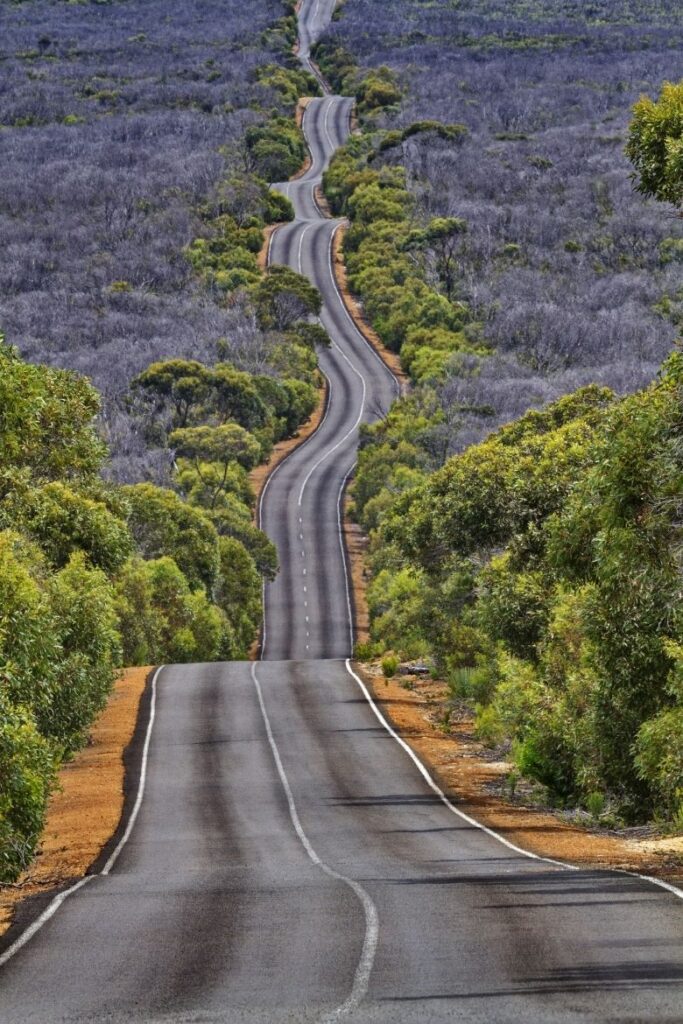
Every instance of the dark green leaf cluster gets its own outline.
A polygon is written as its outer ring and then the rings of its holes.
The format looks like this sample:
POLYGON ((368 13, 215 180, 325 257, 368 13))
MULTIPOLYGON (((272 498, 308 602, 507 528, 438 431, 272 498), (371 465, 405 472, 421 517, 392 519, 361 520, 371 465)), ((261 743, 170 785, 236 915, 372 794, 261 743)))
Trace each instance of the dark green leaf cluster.
POLYGON ((467 126, 460 124, 444 124, 440 121, 430 120, 421 120, 413 123, 401 130, 397 129, 386 132, 381 139, 378 146, 377 152, 381 154, 400 145, 414 136, 424 134, 432 134, 437 138, 450 142, 461 142, 468 133, 467 126))
POLYGON ((255 285, 260 281, 261 273, 258 263, 258 255, 263 245, 263 230, 268 225, 290 221, 293 217, 293 209, 287 197, 269 189, 268 184, 253 173, 236 171, 220 182, 200 211, 205 228, 203 234, 192 242, 185 251, 186 257, 204 284, 219 295, 255 285))
POLYGON ((120 657, 120 641, 111 579, 132 551, 132 542, 113 496, 109 495, 97 476, 105 451, 92 426, 98 403, 96 392, 83 380, 68 372, 25 364, 0 341, 0 707, 0 879, 12 879, 29 860, 36 843, 57 762, 81 744, 93 717, 103 706, 120 657))
POLYGON ((655 102, 645 95, 635 104, 626 151, 636 170, 637 189, 645 195, 680 206, 683 199, 683 81, 677 84, 665 82, 659 99, 655 102))
POLYGON ((245 138, 247 152, 250 163, 250 170, 262 179, 268 182, 286 181, 298 171, 303 164, 307 154, 305 139, 302 130, 294 120, 288 117, 274 116, 264 123, 252 126, 247 130, 245 138))
POLYGON ((343 47, 322 39, 313 49, 313 55, 325 78, 337 92, 346 95, 355 95, 358 113, 364 122, 371 122, 375 117, 383 112, 397 109, 403 95, 403 91, 393 70, 384 65, 361 72, 353 56, 343 47))

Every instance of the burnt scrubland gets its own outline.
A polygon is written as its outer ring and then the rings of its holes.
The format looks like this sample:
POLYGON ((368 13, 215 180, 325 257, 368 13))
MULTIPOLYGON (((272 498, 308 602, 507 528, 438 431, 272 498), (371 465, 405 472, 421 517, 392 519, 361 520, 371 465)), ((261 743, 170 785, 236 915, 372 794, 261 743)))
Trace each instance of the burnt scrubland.
POLYGON ((464 699, 476 710, 476 731, 536 784, 539 797, 567 807, 582 806, 608 824, 656 819, 670 829, 683 827, 683 720, 681 716, 681 509, 683 472, 681 355, 672 354, 681 319, 681 220, 683 87, 666 87, 659 104, 635 103, 643 92, 657 99, 665 81, 680 78, 681 13, 657 4, 496 4, 480 0, 435 4, 346 0, 315 57, 336 88, 357 95, 361 130, 335 158, 324 182, 331 207, 351 220, 344 247, 350 282, 385 345, 398 352, 415 386, 381 423, 364 431, 354 491, 355 516, 369 534, 371 641, 358 652, 362 657, 384 655, 390 673, 401 659, 427 658, 450 685, 454 706, 464 699))
POLYGON ((367 126, 378 130, 375 139, 354 140, 350 153, 340 155, 329 176, 337 208, 351 213, 356 229, 347 244, 350 278, 390 347, 403 349, 412 376, 436 381, 447 407, 456 402, 465 407, 452 443, 453 451, 479 439, 493 427, 586 383, 596 382, 626 393, 650 382, 672 346, 680 316, 681 225, 673 209, 635 195, 624 150, 630 108, 642 92, 658 94, 663 81, 681 78, 682 13, 653 3, 587 5, 556 2, 500 5, 486 0, 436 4, 347 0, 317 56, 337 88, 357 93, 367 126), (448 326, 461 336, 424 339, 405 327, 439 326, 433 312, 411 322, 404 315, 394 331, 382 304, 382 284, 364 271, 364 253, 387 242, 371 223, 386 221, 388 211, 374 208, 372 187, 395 203, 387 219, 406 225, 395 254, 412 278, 419 276, 457 308, 448 326), (367 181, 351 201, 354 146, 361 151, 362 174, 382 173, 379 186, 367 181), (441 220, 455 219, 451 234, 441 220), (427 233, 407 237, 412 228, 427 233))
POLYGON ((230 0, 200 4, 29 2, 3 5, 0 50, 0 141, 4 168, 0 197, 0 489, 0 881, 13 880, 33 855, 58 766, 83 744, 121 666, 247 658, 261 621, 261 585, 278 571, 275 548, 253 524, 254 499, 248 471, 268 459, 275 443, 293 435, 317 405, 320 385, 315 345, 327 339, 310 318, 319 311, 320 297, 305 279, 283 268, 261 273, 257 259, 266 225, 291 218, 291 208, 266 183, 292 175, 304 158, 304 141, 293 117, 298 98, 317 88, 288 55, 296 33, 292 5, 266 0, 241 7, 230 0))
POLYGON ((136 375, 161 358, 191 358, 204 362, 229 361, 241 370, 279 372, 277 348, 281 339, 259 324, 252 304, 241 295, 225 301, 237 286, 255 282, 262 224, 287 218, 287 209, 266 191, 265 182, 290 175, 303 161, 304 140, 289 121, 298 93, 315 90, 301 73, 284 67, 284 54, 295 36, 294 20, 282 0, 258 0, 247 7, 230 0, 182 4, 122 2, 69 4, 58 0, 3 4, 3 31, 0 46, 0 137, 4 171, 0 191, 0 322, 7 338, 25 358, 87 374, 103 397, 102 425, 112 450, 110 474, 127 483, 143 477, 166 480, 169 457, 149 446, 132 413, 128 385, 136 375))

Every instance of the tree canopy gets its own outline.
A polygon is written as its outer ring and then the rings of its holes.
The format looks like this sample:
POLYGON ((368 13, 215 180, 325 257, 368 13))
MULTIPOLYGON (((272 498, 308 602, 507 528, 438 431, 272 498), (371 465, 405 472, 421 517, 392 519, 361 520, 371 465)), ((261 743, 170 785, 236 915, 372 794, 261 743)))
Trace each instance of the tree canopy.
POLYGON ((679 206, 683 200, 683 82, 677 83, 665 82, 659 97, 656 101, 643 95, 634 107, 626 151, 634 166, 638 191, 647 196, 679 206))

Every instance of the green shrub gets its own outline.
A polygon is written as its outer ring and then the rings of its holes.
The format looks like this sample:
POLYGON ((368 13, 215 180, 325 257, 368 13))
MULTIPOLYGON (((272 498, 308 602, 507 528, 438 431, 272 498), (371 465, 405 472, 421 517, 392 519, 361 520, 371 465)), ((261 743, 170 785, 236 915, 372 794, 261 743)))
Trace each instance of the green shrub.
POLYGON ((155 560, 145 561, 136 558, 126 565, 117 583, 116 610, 123 640, 124 661, 128 664, 145 664, 165 662, 182 663, 234 659, 239 650, 234 630, 226 613, 210 601, 202 589, 192 590, 185 576, 171 558, 163 557, 155 560))
POLYGON ((586 798, 586 809, 593 819, 597 819, 601 816, 605 808, 606 801, 604 794, 598 791, 591 791, 586 798))
POLYGON ((36 716, 42 733, 53 738, 70 754, 85 742, 89 726, 104 706, 111 689, 121 654, 113 587, 103 571, 89 567, 83 552, 71 556, 67 565, 49 580, 48 589, 60 651, 57 671, 48 707, 41 708, 36 716))
POLYGON ((505 739, 505 730, 495 707, 491 705, 476 705, 475 726, 474 730, 476 738, 491 747, 497 746, 505 739))
POLYGON ((396 673, 400 663, 398 657, 394 655, 387 655, 382 658, 381 665, 384 677, 387 679, 392 678, 396 673))
POLYGON ((149 484, 137 484, 123 488, 123 492, 130 505, 129 525, 138 550, 145 558, 154 559, 167 556, 173 559, 192 587, 204 587, 210 595, 213 591, 219 574, 219 552, 217 532, 209 517, 200 509, 191 507, 172 491, 149 484))
POLYGON ((27 707, 13 705, 0 687, 0 882, 11 882, 30 864, 43 828, 48 797, 55 780, 56 770, 55 758, 50 744, 41 736, 27 707))

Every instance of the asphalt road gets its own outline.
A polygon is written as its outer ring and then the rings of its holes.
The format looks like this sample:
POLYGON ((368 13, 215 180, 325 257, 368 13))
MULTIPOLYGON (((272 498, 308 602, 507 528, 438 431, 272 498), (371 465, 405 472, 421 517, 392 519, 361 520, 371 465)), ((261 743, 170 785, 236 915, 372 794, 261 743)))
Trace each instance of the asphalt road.
POLYGON ((318 68, 311 61, 311 48, 324 32, 330 23, 337 0, 301 0, 298 15, 298 27, 299 39, 298 56, 304 67, 318 78, 327 92, 327 87, 319 72, 318 68))
POLYGON ((681 1022, 683 1006, 682 906, 675 896, 628 876, 570 871, 521 856, 454 814, 434 795, 399 744, 385 731, 342 661, 255 664, 236 664, 166 668, 160 675, 145 794, 137 821, 110 876, 97 876, 73 896, 0 971, 0 1018, 3 1022, 304 1022, 345 1020, 389 1024, 430 1021, 507 1022, 681 1022))
POLYGON ((276 580, 265 589, 265 633, 260 657, 265 660, 308 660, 345 657, 352 652, 346 566, 340 531, 340 505, 344 485, 356 459, 359 423, 381 417, 398 393, 398 383, 354 325, 340 297, 332 270, 331 245, 340 222, 324 218, 317 205, 314 193, 328 159, 348 135, 351 100, 328 96, 311 101, 305 112, 304 127, 311 151, 313 165, 300 180, 278 186, 294 203, 297 220, 277 230, 271 241, 270 263, 287 265, 311 278, 324 298, 321 319, 332 340, 331 349, 320 351, 320 365, 328 381, 328 399, 324 422, 307 443, 296 450, 272 475, 261 500, 260 525, 277 544, 282 568, 276 580))
MULTIPOLYGON (((354 459, 356 422, 377 415, 392 397, 393 381, 346 320, 332 284, 327 257, 333 224, 318 216, 310 192, 327 152, 347 131, 348 101, 326 98, 312 105, 305 124, 316 160, 307 178, 289 188, 301 219, 275 236, 271 257, 309 272, 326 297, 323 317, 336 345, 321 358, 333 387, 326 421, 316 435, 273 476, 263 503, 263 524, 279 544, 283 573, 267 594, 265 651, 263 662, 167 667, 158 673, 141 718, 128 812, 122 833, 89 880, 58 905, 47 897, 0 943, 0 1024, 76 1022, 265 1022, 473 1022, 477 1024, 646 1024, 683 1021, 683 907, 680 897, 637 877, 574 870, 530 857, 502 842, 442 800, 382 721, 345 660, 351 641, 343 554, 338 533, 338 495, 354 459), (24 930, 31 917, 36 934, 24 930)), ((310 0, 301 17, 315 14, 316 0, 310 0)))

